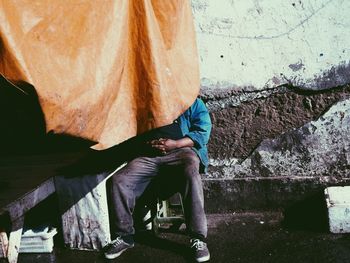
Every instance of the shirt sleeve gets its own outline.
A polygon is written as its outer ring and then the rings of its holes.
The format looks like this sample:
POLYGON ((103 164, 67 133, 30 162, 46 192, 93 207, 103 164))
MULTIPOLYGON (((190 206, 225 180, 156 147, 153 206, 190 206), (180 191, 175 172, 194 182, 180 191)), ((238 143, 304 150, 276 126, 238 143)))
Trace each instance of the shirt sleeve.
POLYGON ((185 135, 188 137, 194 142, 194 147, 198 149, 202 148, 203 147, 208 143, 211 131, 212 126, 210 116, 208 111, 204 103, 201 99, 197 99, 196 101, 191 108, 190 119, 190 123, 189 132, 185 135))

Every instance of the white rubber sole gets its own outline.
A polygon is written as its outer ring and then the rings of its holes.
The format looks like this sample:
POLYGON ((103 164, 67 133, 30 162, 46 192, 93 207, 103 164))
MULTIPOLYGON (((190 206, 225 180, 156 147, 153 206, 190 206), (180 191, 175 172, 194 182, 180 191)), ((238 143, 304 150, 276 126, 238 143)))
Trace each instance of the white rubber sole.
POLYGON ((128 249, 134 247, 132 246, 130 247, 128 247, 124 249, 117 253, 113 254, 107 254, 105 253, 104 255, 106 259, 114 259, 118 257, 125 251, 128 249))
POLYGON ((207 256, 196 259, 196 262, 205 262, 210 260, 210 255, 207 255, 207 256))

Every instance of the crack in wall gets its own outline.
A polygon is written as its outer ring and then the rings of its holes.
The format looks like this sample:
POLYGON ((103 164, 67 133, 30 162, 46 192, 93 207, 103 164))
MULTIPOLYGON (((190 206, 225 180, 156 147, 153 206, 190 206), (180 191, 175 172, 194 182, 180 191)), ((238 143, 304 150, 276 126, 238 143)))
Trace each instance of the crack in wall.
POLYGON ((288 88, 285 86, 279 86, 274 88, 267 88, 262 90, 254 91, 242 91, 241 94, 233 95, 217 99, 217 97, 213 97, 209 95, 209 92, 205 91, 201 91, 201 98, 205 101, 208 108, 210 112, 218 111, 230 107, 235 107, 239 106, 243 103, 252 101, 257 99, 266 98, 274 94, 284 93, 288 91, 288 88))
POLYGON ((273 88, 269 88, 261 90, 253 91, 241 91, 242 94, 235 94, 231 95, 227 92, 226 96, 220 97, 220 95, 211 95, 209 91, 201 91, 200 97, 205 101, 206 105, 210 112, 220 111, 227 108, 231 108, 240 106, 241 104, 251 102, 258 99, 264 99, 276 94, 282 94, 291 91, 297 94, 302 95, 313 95, 322 94, 332 90, 340 89, 342 88, 336 87, 325 90, 306 90, 291 84, 286 84, 273 88))
POLYGON ((301 27, 322 10, 331 3, 335 1, 336 0, 328 0, 327 2, 323 3, 320 7, 315 10, 312 10, 312 13, 302 20, 296 25, 291 28, 285 32, 280 33, 275 35, 265 36, 264 35, 258 36, 243 36, 226 34, 210 32, 206 31, 201 31, 200 33, 213 36, 217 36, 227 38, 237 39, 256 40, 269 40, 287 36, 294 31, 301 27))

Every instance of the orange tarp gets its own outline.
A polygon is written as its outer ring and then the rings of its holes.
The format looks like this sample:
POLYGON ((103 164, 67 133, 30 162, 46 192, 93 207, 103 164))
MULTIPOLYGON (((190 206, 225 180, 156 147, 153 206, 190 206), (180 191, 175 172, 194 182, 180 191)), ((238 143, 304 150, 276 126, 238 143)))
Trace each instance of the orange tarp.
POLYGON ((11 80, 24 80, 35 86, 39 96, 39 100, 45 116, 47 130, 85 138, 99 143, 95 148, 104 149, 150 129, 170 123, 194 102, 199 90, 199 80, 198 61, 194 29, 190 1, 184 0, 8 0, 0 0, 0 73, 11 80))

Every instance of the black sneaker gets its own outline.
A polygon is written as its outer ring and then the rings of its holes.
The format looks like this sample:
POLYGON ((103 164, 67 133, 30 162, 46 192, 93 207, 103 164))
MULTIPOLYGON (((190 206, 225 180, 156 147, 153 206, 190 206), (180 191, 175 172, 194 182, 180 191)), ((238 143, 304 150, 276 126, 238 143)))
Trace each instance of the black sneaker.
POLYGON ((207 244, 199 239, 192 239, 190 240, 191 244, 191 248, 193 253, 194 260, 197 262, 204 262, 209 261, 210 258, 210 254, 208 248, 207 249, 207 244))
POLYGON ((110 259, 114 259, 121 255, 123 252, 129 248, 135 247, 134 246, 134 244, 130 244, 125 242, 121 237, 118 237, 112 241, 104 248, 104 252, 105 258, 110 259))

